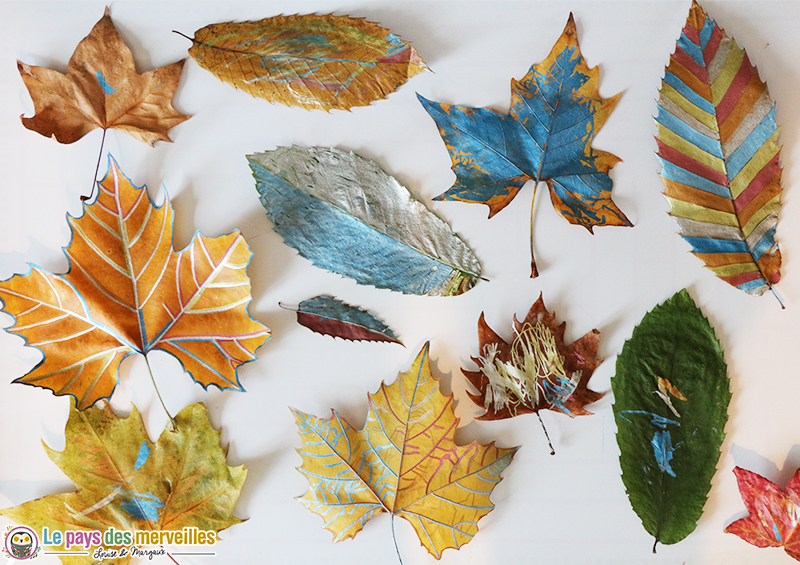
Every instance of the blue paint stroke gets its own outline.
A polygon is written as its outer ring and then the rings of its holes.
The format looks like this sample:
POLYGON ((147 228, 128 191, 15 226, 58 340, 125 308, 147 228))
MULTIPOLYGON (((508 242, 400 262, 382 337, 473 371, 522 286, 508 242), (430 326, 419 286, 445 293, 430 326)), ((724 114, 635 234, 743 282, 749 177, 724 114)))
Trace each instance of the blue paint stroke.
POLYGON ((103 76, 102 72, 97 71, 96 76, 98 82, 102 89, 105 95, 109 95, 113 94, 117 91, 110 86, 103 76))
POLYGON ((669 431, 658 430, 651 441, 654 451, 654 453, 659 469, 673 477, 677 476, 671 467, 670 462, 673 458, 674 448, 671 441, 671 436, 669 431))
POLYGON ((153 522, 157 522, 159 518, 158 510, 165 505, 157 496, 147 493, 139 493, 128 491, 122 491, 122 496, 129 499, 121 502, 121 506, 132 516, 141 520, 147 520, 153 522))
POLYGON ((577 383, 565 378, 556 377, 556 381, 553 382, 546 378, 541 380, 543 386, 544 394, 546 401, 559 409, 564 413, 569 415, 572 412, 565 406, 565 402, 569 399, 575 390, 577 383))
POLYGON ((650 417, 651 424, 657 428, 651 441, 657 465, 661 471, 673 477, 677 477, 670 464, 675 450, 679 445, 673 447, 670 433, 666 427, 671 424, 680 427, 680 423, 674 420, 659 415, 654 413, 642 410, 627 410, 619 412, 618 415, 628 422, 632 422, 624 414, 642 414, 650 417))
POLYGON ((776 541, 781 542, 783 541, 779 530, 777 526, 777 524, 773 524, 773 532, 775 536, 776 540, 776 541))
POLYGON ((144 464, 147 460, 151 452, 147 440, 141 444, 138 454, 137 459, 134 466, 134 470, 139 470, 144 464))

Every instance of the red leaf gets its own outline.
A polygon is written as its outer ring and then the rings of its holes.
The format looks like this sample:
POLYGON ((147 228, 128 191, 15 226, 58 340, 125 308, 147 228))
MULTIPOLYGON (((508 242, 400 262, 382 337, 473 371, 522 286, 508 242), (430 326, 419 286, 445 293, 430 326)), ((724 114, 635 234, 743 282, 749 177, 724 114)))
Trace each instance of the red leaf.
POLYGON ((732 523, 724 530, 728 533, 733 533, 749 543, 758 547, 784 547, 786 553, 800 562, 800 534, 797 527, 800 522, 800 468, 783 491, 774 483, 756 473, 737 467, 734 470, 741 496, 750 516, 738 520, 732 523))

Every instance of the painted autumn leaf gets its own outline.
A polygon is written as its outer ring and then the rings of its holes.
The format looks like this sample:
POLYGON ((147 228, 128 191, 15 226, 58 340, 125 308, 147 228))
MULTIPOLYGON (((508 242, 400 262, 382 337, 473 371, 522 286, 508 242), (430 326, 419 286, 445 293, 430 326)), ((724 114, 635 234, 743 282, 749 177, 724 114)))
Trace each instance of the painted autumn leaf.
POLYGON ((439 392, 438 382, 432 377, 428 364, 429 345, 425 345, 408 371, 401 373, 392 385, 382 384, 379 392, 369 395, 369 410, 363 430, 354 430, 335 410, 329 419, 322 419, 293 409, 303 444, 299 452, 304 460, 299 470, 309 479, 309 490, 298 500, 325 519, 324 527, 334 534, 334 542, 354 537, 371 518, 383 512, 406 519, 412 524, 423 546, 438 560, 446 548, 458 548, 471 540, 478 530, 477 521, 494 507, 490 500, 490 494, 518 448, 498 448, 493 444, 481 445, 476 442, 463 446, 455 445, 454 436, 459 420, 454 416, 452 395, 445 396, 439 392))
POLYGON ((74 395, 79 410, 111 396, 117 383, 119 365, 127 355, 136 352, 146 355, 155 348, 173 354, 200 385, 241 390, 237 374, 238 366, 255 359, 255 351, 269 339, 270 330, 250 317, 246 308, 251 299, 249 279, 245 273, 251 254, 239 231, 211 239, 197 233, 188 247, 179 253, 172 249, 173 210, 168 201, 160 207, 153 206, 145 187, 137 188, 122 174, 113 158, 109 160, 109 171, 99 184, 99 194, 93 204, 84 204, 84 215, 68 219, 74 238, 65 250, 71 269, 64 275, 53 274, 33 265, 29 273, 0 282, 0 295, 6 312, 15 317, 17 323, 6 331, 24 336, 28 345, 40 349, 45 358, 17 382, 48 388, 58 395, 74 395))
POLYGON ((800 532, 797 527, 800 523, 800 469, 797 470, 784 490, 771 481, 757 474, 737 466, 734 470, 742 499, 750 516, 735 521, 726 527, 724 532, 734 534, 751 544, 761 548, 768 547, 783 547, 787 554, 800 562, 800 532))
POLYGON ((364 106, 389 94, 411 77, 428 69, 413 48, 387 29, 364 19, 342 16, 310 14, 281 16, 246 22, 229 22, 209 25, 196 32, 189 53, 200 65, 221 80, 255 97, 309 109, 349 109, 355 106, 364 106))
MULTIPOLYGON (((220 448, 220 432, 212 427, 203 404, 192 404, 177 413, 178 431, 165 430, 156 443, 150 441, 140 415, 135 406, 127 419, 117 416, 107 404, 103 409, 92 407, 84 411, 75 410, 74 403, 65 429, 66 448, 59 452, 44 446, 49 458, 76 484, 77 490, 73 492, 49 495, 0 512, 20 524, 25 524, 40 533, 45 526, 51 531, 105 531, 110 528, 138 532, 143 541, 134 545, 163 545, 163 541, 150 539, 149 532, 179 531, 195 527, 204 534, 206 547, 218 541, 216 532, 243 521, 232 513, 247 473, 245 466, 231 467, 226 464, 227 449, 220 448)), ((70 551, 89 550, 89 555, 61 556, 62 562, 77 565, 97 563, 89 547, 70 547, 70 551)), ((109 565, 122 565, 131 562, 129 554, 126 558, 103 560, 109 565)), ((48 546, 48 550, 65 551, 64 544, 48 546)))
POLYGON ((765 85, 743 50, 693 1, 687 21, 665 73, 658 104, 658 155, 662 165, 661 177, 666 187, 665 195, 671 206, 671 215, 678 224, 681 236, 692 246, 692 252, 713 272, 724 281, 748 293, 760 295, 780 280, 781 255, 774 238, 781 205, 781 166, 774 104, 765 85))
POLYGON ((470 290, 481 274, 480 264, 471 250, 445 222, 412 196, 406 188, 372 161, 353 153, 335 149, 292 146, 247 156, 263 206, 277 233, 292 247, 318 267, 354 279, 360 284, 412 294, 444 296, 457 295, 470 290))
POLYGON ((684 289, 645 315, 617 357, 616 374, 611 381, 615 401, 613 408, 615 417, 623 481, 632 507, 641 520, 646 531, 655 538, 653 552, 657 543, 672 544, 679 542, 694 531, 703 510, 719 458, 731 395, 723 351, 711 325, 684 289))
MULTIPOLYGON (((580 52, 574 20, 571 13, 566 28, 543 63, 533 66, 521 81, 511 80, 511 107, 508 115, 489 109, 465 107, 434 102, 417 96, 436 124, 450 154, 457 179, 453 187, 434 199, 481 203, 488 205, 490 218, 510 203, 522 187, 530 180, 537 184, 541 181, 547 183, 554 208, 571 223, 585 226, 591 233, 594 226, 612 225, 627 226, 632 225, 611 199, 612 181, 607 173, 620 159, 610 153, 592 148, 592 141, 605 122, 620 96, 602 99, 598 91, 599 73, 596 67, 589 69, 580 52)), ((531 230, 531 277, 538 275, 533 252, 533 224, 531 230)))
POLYGON ((348 304, 330 295, 323 295, 302 301, 298 304, 297 315, 297 322, 317 333, 354 341, 375 341, 401 343, 396 333, 379 319, 369 312, 360 308, 348 304))
POLYGON ((44 67, 31 66, 18 61, 18 69, 34 103, 35 116, 21 119, 25 127, 65 144, 74 142, 96 128, 120 130, 152 146, 158 140, 169 141, 168 130, 191 117, 174 110, 171 104, 179 81, 184 60, 140 74, 136 72, 131 52, 118 33, 106 8, 105 14, 76 48, 69 62, 66 74, 44 67))
POLYGON ((474 402, 486 411, 476 419, 489 420, 504 419, 527 413, 537 413, 544 409, 562 413, 572 417, 592 414, 583 407, 600 399, 604 394, 587 389, 589 379, 603 360, 597 356, 600 332, 595 329, 569 345, 564 342, 565 322, 557 324, 555 315, 547 310, 541 295, 521 323, 514 317, 514 340, 509 344, 488 326, 482 312, 478 322, 479 356, 471 358, 479 367, 478 371, 461 370, 472 385, 478 390, 478 394, 467 393, 474 402))

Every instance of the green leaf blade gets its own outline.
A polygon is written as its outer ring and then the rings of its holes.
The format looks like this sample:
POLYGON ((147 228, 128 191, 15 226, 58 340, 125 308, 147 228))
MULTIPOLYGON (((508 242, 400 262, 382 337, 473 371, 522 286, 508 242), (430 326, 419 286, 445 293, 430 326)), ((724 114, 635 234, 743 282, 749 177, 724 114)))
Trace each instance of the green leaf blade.
POLYGON ((614 409, 623 481, 632 506, 648 532, 655 537, 657 543, 672 544, 682 540, 694 530, 703 509, 719 457, 731 394, 723 352, 712 327, 686 291, 682 290, 643 318, 618 357, 616 375, 611 381, 615 399, 614 409), (658 376, 666 380, 685 400, 659 386, 658 376), (675 414, 662 396, 666 396, 679 416, 675 414))

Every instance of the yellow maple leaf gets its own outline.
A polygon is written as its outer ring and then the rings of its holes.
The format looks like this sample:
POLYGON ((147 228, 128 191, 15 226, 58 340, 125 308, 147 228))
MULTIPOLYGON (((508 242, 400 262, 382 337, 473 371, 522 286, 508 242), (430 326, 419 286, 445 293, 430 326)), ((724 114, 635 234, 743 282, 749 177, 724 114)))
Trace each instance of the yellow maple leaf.
POLYGON ((453 397, 441 394, 428 366, 428 344, 420 352, 409 370, 400 374, 392 385, 383 384, 377 393, 369 395, 370 409, 363 430, 355 430, 334 411, 331 419, 322 419, 293 409, 304 445, 299 451, 303 461, 300 471, 309 479, 309 490, 298 500, 325 519, 325 528, 333 532, 335 542, 355 536, 369 519, 383 511, 404 518, 411 523, 424 547, 438 559, 444 549, 460 547, 471 540, 478 530, 477 521, 494 508, 489 496, 518 448, 505 448, 473 442, 463 446, 456 445, 454 437, 458 422, 453 410, 453 397))
POLYGON ((24 127, 66 144, 76 141, 95 128, 119 129, 152 146, 158 140, 171 141, 167 134, 170 129, 191 117, 176 110, 170 105, 179 82, 184 60, 140 74, 136 72, 131 52, 118 33, 106 8, 105 14, 76 48, 69 62, 66 74, 44 67, 32 66, 18 61, 18 69, 34 103, 35 116, 22 119, 24 127))
MULTIPOLYGON (((94 564, 102 561, 92 557, 99 546, 108 551, 127 545, 160 545, 178 542, 174 532, 180 532, 183 542, 211 548, 218 541, 216 532, 243 521, 232 513, 247 473, 245 466, 231 467, 226 464, 226 450, 220 447, 220 432, 211 426, 204 405, 197 403, 184 408, 175 418, 179 431, 164 431, 156 443, 150 441, 140 415, 135 406, 128 418, 118 417, 107 404, 102 410, 94 407, 82 412, 72 409, 65 429, 66 448, 59 452, 45 446, 48 456, 78 486, 75 492, 49 495, 0 511, 4 515, 41 533, 43 528, 63 533, 60 544, 48 545, 48 551, 72 551, 72 555, 61 555, 62 562, 78 565, 94 564), (107 537, 98 535, 110 531, 133 532, 134 537, 125 542, 119 537, 110 543, 107 537), (75 532, 87 532, 92 537, 76 536, 75 532), (90 554, 82 556, 73 553, 84 549, 90 554), (172 533, 169 539, 162 532, 172 533)), ((131 561, 128 556, 102 560, 106 565, 122 565, 131 561)))
POLYGON ((118 368, 123 358, 135 351, 144 355, 156 348, 175 355, 195 380, 205 386, 241 389, 236 370, 242 364, 255 359, 255 351, 270 338, 270 330, 250 317, 246 310, 251 297, 246 268, 252 254, 239 231, 211 239, 197 233, 188 247, 179 253, 172 249, 173 210, 168 201, 158 208, 151 203, 145 187, 137 188, 122 174, 114 160, 110 159, 109 172, 99 184, 99 195, 91 205, 85 204, 83 216, 68 219, 74 238, 65 250, 70 262, 70 271, 58 276, 33 265, 29 273, 0 282, 0 295, 6 312, 16 317, 16 324, 7 331, 24 336, 28 345, 41 349, 45 357, 31 372, 15 381, 51 389, 58 395, 72 394, 81 410, 112 394, 118 380, 118 368))

